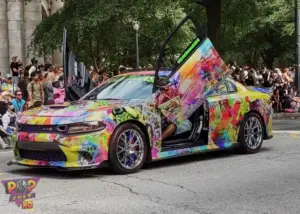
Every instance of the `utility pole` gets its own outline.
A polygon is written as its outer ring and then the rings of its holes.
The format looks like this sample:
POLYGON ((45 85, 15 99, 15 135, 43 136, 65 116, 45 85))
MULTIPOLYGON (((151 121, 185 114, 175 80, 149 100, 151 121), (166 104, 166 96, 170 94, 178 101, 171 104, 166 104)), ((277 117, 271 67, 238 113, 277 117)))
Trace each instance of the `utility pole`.
POLYGON ((295 19, 296 37, 296 57, 295 62, 296 66, 295 79, 295 83, 297 88, 297 92, 299 95, 300 91, 300 0, 295 0, 295 19))

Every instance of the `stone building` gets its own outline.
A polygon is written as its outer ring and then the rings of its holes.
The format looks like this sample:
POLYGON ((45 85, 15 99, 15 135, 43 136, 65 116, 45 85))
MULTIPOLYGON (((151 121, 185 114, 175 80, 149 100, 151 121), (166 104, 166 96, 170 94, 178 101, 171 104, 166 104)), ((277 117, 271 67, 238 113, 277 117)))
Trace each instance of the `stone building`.
MULTIPOLYGON (((33 33, 36 27, 42 20, 44 18, 53 14, 60 8, 64 5, 60 0, 32 0, 26 4, 24 0, 0 0, 0 71, 2 76, 9 72, 9 67, 12 55, 15 55, 22 59, 25 65, 31 64, 30 60, 33 56, 32 53, 27 53, 27 47, 30 45, 32 33, 33 33)), ((52 63, 60 65, 62 62, 62 58, 61 54, 59 50, 55 50, 52 57, 52 63)), ((44 57, 36 57, 39 61, 39 63, 44 63, 44 57)))

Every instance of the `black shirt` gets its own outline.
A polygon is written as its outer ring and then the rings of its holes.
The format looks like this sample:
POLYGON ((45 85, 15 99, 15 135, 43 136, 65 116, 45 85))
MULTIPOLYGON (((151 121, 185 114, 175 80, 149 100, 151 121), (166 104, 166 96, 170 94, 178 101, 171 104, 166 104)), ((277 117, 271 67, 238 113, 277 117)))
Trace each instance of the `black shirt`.
POLYGON ((10 66, 12 72, 12 76, 19 76, 19 72, 14 72, 13 68, 14 70, 14 68, 18 70, 19 66, 20 65, 16 62, 12 62, 10 66))
POLYGON ((3 115, 7 112, 8 108, 8 104, 2 101, 0 101, 0 115, 3 115))
POLYGON ((29 96, 28 97, 27 85, 28 85, 30 81, 29 81, 28 77, 24 77, 26 78, 22 78, 18 85, 18 86, 20 89, 23 95, 23 99, 26 101, 27 101, 29 96))

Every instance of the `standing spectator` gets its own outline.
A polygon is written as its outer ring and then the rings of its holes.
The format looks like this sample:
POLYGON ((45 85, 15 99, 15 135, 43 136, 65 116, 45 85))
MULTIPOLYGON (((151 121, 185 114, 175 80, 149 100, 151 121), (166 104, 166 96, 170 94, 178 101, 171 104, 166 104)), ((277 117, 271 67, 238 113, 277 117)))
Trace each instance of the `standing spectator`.
POLYGON ((23 63, 22 59, 18 59, 17 63, 18 61, 19 75, 19 82, 22 75, 24 70, 23 63))
POLYGON ((4 81, 3 77, 2 76, 1 71, 0 73, 0 86, 2 86, 2 84, 4 81))
POLYGON ((32 63, 30 68, 29 70, 29 74, 31 77, 31 73, 36 72, 34 71, 38 71, 37 70, 38 61, 34 58, 31 59, 31 63, 32 63))
POLYGON ((44 88, 42 84, 39 80, 39 76, 36 71, 31 74, 32 81, 28 84, 27 89, 29 96, 29 100, 31 104, 31 107, 38 107, 42 105, 44 101, 44 88))
POLYGON ((282 73, 282 78, 285 83, 289 84, 293 82, 292 78, 289 77, 289 69, 287 68, 285 68, 282 73))
POLYGON ((91 75, 94 70, 94 68, 95 67, 91 66, 89 68, 89 74, 91 75))
POLYGON ((277 112, 283 111, 282 110, 282 104, 280 100, 279 90, 277 89, 275 89, 271 98, 272 104, 273 109, 277 112))
POLYGON ((53 100, 53 89, 54 77, 55 79, 53 72, 49 72, 45 74, 46 76, 45 75, 45 80, 43 86, 44 86, 45 102, 46 106, 47 104, 51 104, 53 103, 49 102, 53 100))
POLYGON ((23 95, 23 99, 26 101, 28 101, 29 95, 28 97, 27 85, 28 85, 30 81, 29 80, 29 72, 30 66, 27 66, 24 71, 24 74, 20 81, 19 85, 18 86, 21 91, 23 95))
POLYGON ((50 70, 52 66, 51 62, 51 60, 52 62, 51 57, 48 57, 45 61, 45 70, 46 72, 50 70))
POLYGON ((39 65, 37 71, 38 69, 38 73, 39 71, 42 75, 45 71, 45 69, 44 65, 39 65))
POLYGON ((292 67, 290 69, 291 78, 294 79, 295 77, 295 69, 296 68, 292 67))
POLYGON ((12 80, 14 85, 18 85, 19 81, 19 79, 20 73, 22 69, 18 66, 20 66, 18 62, 17 61, 17 56, 13 56, 12 59, 12 61, 10 65, 11 73, 12 71, 13 80, 12 80))
POLYGON ((273 73, 269 70, 265 70, 263 74, 263 79, 264 81, 263 86, 266 87, 272 87, 275 83, 276 77, 277 79, 277 74, 275 73, 273 73))
POLYGON ((63 74, 63 68, 64 67, 60 66, 58 68, 54 70, 54 77, 55 75, 54 80, 54 81, 58 81, 63 74))
POLYGON ((119 67, 118 74, 119 75, 124 74, 125 73, 127 69, 122 65, 119 67))
POLYGON ((99 74, 97 72, 93 71, 91 75, 92 77, 92 81, 93 87, 97 87, 99 84, 99 74))
POLYGON ((25 111, 24 110, 25 100, 22 99, 22 92, 19 90, 18 89, 15 93, 15 97, 12 101, 12 103, 16 113, 19 112, 25 111))
POLYGON ((102 82, 104 82, 108 80, 109 79, 109 75, 108 77, 107 73, 103 73, 102 76, 102 82))

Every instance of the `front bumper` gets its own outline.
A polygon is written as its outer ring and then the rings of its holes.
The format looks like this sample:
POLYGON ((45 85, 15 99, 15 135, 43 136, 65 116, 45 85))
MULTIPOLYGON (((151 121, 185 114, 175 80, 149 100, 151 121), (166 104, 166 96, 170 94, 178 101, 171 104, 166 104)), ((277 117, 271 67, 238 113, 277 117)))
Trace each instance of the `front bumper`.
POLYGON ((17 141, 14 148, 14 157, 10 164, 15 164, 24 166, 47 167, 56 168, 60 170, 76 170, 97 168, 102 165, 102 163, 108 161, 108 143, 111 135, 105 130, 98 132, 67 136, 63 136, 59 134, 46 133, 34 133, 20 132, 17 136, 17 141))
MULTIPOLYGON (((46 166, 40 165, 34 165, 24 164, 24 163, 19 161, 15 159, 13 159, 7 163, 8 166, 15 165, 28 167, 37 168, 49 168, 56 169, 60 171, 73 171, 86 170, 97 169, 101 168, 108 167, 108 162, 106 161, 101 162, 100 164, 84 166, 76 167, 64 167, 58 166, 44 165, 46 166)), ((27 159, 26 161, 28 161, 27 159)))

